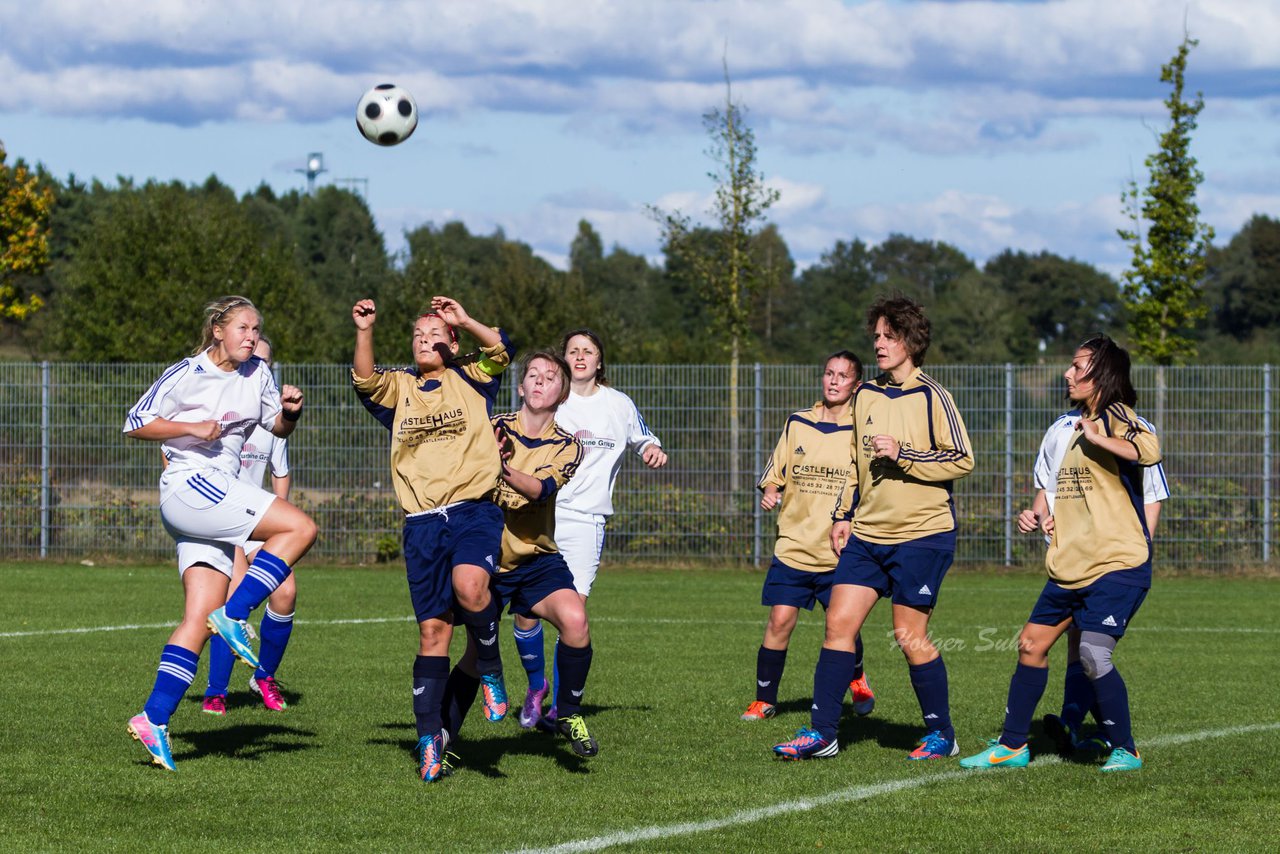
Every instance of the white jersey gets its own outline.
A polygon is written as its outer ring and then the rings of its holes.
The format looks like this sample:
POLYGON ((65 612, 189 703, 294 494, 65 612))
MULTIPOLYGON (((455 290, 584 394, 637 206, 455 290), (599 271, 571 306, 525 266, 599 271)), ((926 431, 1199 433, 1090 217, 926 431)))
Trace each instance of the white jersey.
MULTIPOLYGON (((1064 455, 1075 433, 1081 414, 1079 410, 1074 409, 1059 417, 1046 432, 1042 440, 1033 471, 1035 486, 1045 491, 1050 516, 1053 512, 1057 474, 1064 455)), ((1144 504, 1158 503, 1169 498, 1167 481, 1162 463, 1143 468, 1144 504)), ((1138 415, 1139 420, 1154 434, 1156 429, 1147 421, 1138 415)))
POLYGON ((612 492, 625 450, 629 447, 639 454, 651 444, 661 446, 661 442, 649 430, 634 403, 626 394, 606 386, 597 386, 596 394, 586 397, 571 392, 554 417, 558 425, 581 442, 583 450, 582 460, 575 475, 557 493, 556 508, 586 514, 612 515, 612 492))
POLYGON ((256 425, 270 430, 281 410, 280 392, 266 363, 254 356, 233 371, 225 371, 215 366, 205 352, 171 365, 128 413, 123 432, 132 432, 158 418, 179 422, 218 421, 222 427, 221 438, 205 442, 189 435, 166 440, 162 445, 170 476, 185 471, 212 469, 238 479, 241 471, 241 453, 248 435, 256 425))
POLYGON ((267 429, 257 425, 244 443, 240 453, 240 480, 262 487, 268 464, 273 478, 282 478, 289 475, 287 440, 276 436, 267 429))

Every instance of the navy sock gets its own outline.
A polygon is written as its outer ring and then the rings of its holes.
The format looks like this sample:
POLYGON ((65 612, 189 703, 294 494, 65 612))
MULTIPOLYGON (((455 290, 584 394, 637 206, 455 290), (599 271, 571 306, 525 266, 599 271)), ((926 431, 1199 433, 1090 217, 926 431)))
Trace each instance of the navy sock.
POLYGON ((855 655, 856 659, 853 680, 861 678, 864 674, 863 658, 864 654, 864 647, 860 632, 855 635, 855 655))
POLYGON ((843 699, 853 678, 852 674, 855 666, 855 653, 836 650, 822 647, 815 670, 811 726, 827 739, 835 739, 843 707, 843 699))
POLYGON ((1099 720, 1112 747, 1123 748, 1136 755, 1136 746, 1132 737, 1130 711, 1126 686, 1118 670, 1113 668, 1109 673, 1096 679, 1092 682, 1097 698, 1097 705, 1101 716, 1099 720))
POLYGON ((426 656, 418 655, 413 666, 413 706, 419 738, 432 735, 443 729, 442 716, 442 699, 449 674, 449 661, 447 656, 426 656))
POLYGON ((1016 749, 1026 744, 1034 711, 1047 686, 1049 672, 1048 668, 1037 668, 1018 663, 1011 678, 1003 730, 999 742, 1006 747, 1016 749))
POLYGON ((788 650, 773 650, 761 645, 757 657, 756 690, 755 699, 776 705, 780 680, 783 674, 788 650))
POLYGON ((476 666, 481 675, 503 673, 498 638, 498 620, 499 616, 497 602, 491 597, 488 605, 479 611, 472 612, 458 607, 457 613, 475 647, 477 654, 476 666))
POLYGON ((162 651, 153 689, 145 704, 143 709, 151 723, 158 725, 167 725, 187 689, 194 680, 200 654, 172 644, 166 644, 162 651))
POLYGON ((559 667, 559 651, 561 644, 560 639, 558 635, 553 654, 552 681, 551 686, 552 708, 555 708, 555 698, 557 694, 560 680, 559 667))
POLYGON ((1065 675, 1063 701, 1060 719, 1071 728, 1077 730, 1082 726, 1086 715, 1092 710, 1095 700, 1093 685, 1086 674, 1082 663, 1078 660, 1068 662, 1065 675))
POLYGON ((208 687, 205 693, 206 697, 221 695, 225 696, 228 692, 228 686, 235 658, 225 640, 220 635, 213 635, 210 640, 210 646, 208 687))
POLYGON ((949 711, 949 691, 947 670, 940 654, 937 659, 922 665, 909 665, 910 680, 920 705, 926 731, 940 731, 945 738, 954 739, 954 732, 949 711))
POLYGON ((245 621, 253 609, 263 603, 291 572, 289 565, 279 558, 263 549, 259 549, 242 580, 226 604, 226 615, 232 619, 245 621))
POLYGON ((545 667, 544 639, 541 621, 529 630, 522 630, 513 624, 513 632, 516 648, 527 675, 530 690, 538 690, 546 685, 545 667))
POLYGON ((260 630, 259 667, 255 673, 256 678, 274 677, 284 656, 293 626, 293 613, 286 615, 279 615, 273 612, 268 605, 261 621, 260 630))
POLYGON ((467 674, 460 667, 455 666, 449 675, 445 685, 442 701, 443 727, 450 735, 451 743, 456 742, 462 724, 478 693, 480 682, 478 677, 467 674))
POLYGON ((563 718, 579 713, 585 686, 591 663, 593 652, 591 645, 581 648, 568 647, 562 640, 558 640, 556 653, 560 668, 556 704, 558 717, 563 718))

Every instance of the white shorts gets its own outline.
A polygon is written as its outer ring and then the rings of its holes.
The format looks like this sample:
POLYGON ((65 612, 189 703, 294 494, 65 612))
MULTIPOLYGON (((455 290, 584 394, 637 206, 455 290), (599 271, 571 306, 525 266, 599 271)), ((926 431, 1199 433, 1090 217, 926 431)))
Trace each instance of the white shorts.
POLYGON ((600 514, 587 514, 556 508, 555 543, 570 569, 577 592, 584 596, 589 595, 598 570, 602 550, 607 517, 600 514))
POLYGON ((177 543, 180 571, 197 562, 208 563, 230 576, 235 546, 244 546, 276 497, 273 493, 214 470, 186 471, 173 473, 166 471, 161 479, 161 516, 165 528, 177 543))

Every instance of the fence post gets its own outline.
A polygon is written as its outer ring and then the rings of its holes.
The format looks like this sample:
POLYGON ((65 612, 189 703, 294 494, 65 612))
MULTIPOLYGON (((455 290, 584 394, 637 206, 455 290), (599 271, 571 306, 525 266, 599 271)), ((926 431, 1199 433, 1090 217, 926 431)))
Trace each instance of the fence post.
POLYGON ((48 556, 50 516, 50 362, 43 361, 41 367, 41 488, 40 511, 40 558, 44 560, 48 556))
POLYGON ((1266 363, 1263 367, 1263 439, 1262 472, 1263 492, 1262 559, 1263 563, 1269 563, 1270 536, 1272 515, 1271 508, 1271 473, 1272 469, 1271 424, 1272 396, 1271 365, 1266 363))
POLYGON ((1013 364, 1006 362, 1005 367, 1005 489, 1004 502, 1005 518, 1004 522, 1005 534, 1004 564, 1012 565, 1013 524, 1012 520, 1013 496, 1014 433, 1013 428, 1014 411, 1013 406, 1013 364))
MULTIPOLYGON (((755 388, 754 403, 753 456, 753 466, 759 466, 762 452, 761 441, 763 422, 763 404, 762 371, 761 363, 757 362, 754 365, 754 384, 755 388)), ((758 501, 752 500, 753 531, 752 546, 753 565, 758 567, 761 562, 761 546, 762 510, 758 501)))

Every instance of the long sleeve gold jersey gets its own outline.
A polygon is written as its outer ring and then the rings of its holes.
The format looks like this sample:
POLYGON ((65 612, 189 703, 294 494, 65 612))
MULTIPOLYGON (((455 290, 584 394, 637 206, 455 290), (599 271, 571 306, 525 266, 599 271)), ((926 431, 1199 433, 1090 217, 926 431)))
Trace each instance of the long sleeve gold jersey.
POLYGON ((833 519, 852 519, 851 532, 864 541, 893 545, 929 538, 928 544, 938 548, 954 548, 956 524, 952 490, 953 482, 973 471, 974 459, 964 422, 949 392, 917 367, 901 384, 893 384, 885 373, 858 387, 853 400, 853 432, 851 454, 854 465, 837 501, 833 519), (876 434, 892 436, 900 445, 898 461, 874 457, 871 441, 876 434))
POLYGON ((491 420, 494 428, 510 439, 512 455, 507 464, 510 468, 538 478, 542 484, 541 495, 535 500, 531 500, 500 480, 495 500, 505 513, 500 564, 500 571, 510 571, 535 555, 552 553, 558 550, 554 541, 556 492, 575 474, 582 459, 583 449, 579 441, 551 421, 538 437, 529 435, 522 429, 517 413, 498 415, 491 420))
POLYGON ((1079 429, 1069 443, 1058 467, 1054 508, 1054 530, 1045 561, 1050 580, 1070 589, 1085 587, 1107 573, 1120 572, 1115 580, 1140 586, 1150 585, 1150 542, 1144 515, 1143 467, 1161 463, 1160 443, 1155 433, 1130 407, 1117 402, 1093 419, 1103 435, 1131 442, 1139 452, 1137 461, 1125 461, 1087 441, 1079 429))
POLYGON ((500 344, 481 349, 479 356, 453 361, 439 377, 423 379, 415 369, 375 369, 372 376, 361 378, 352 371, 352 382, 361 404, 391 432, 390 451, 392 478, 396 494, 407 516, 461 501, 491 498, 498 485, 502 463, 489 419, 500 384, 500 375, 510 362, 511 343, 504 332, 500 344))
POLYGON ((815 572, 826 572, 834 569, 837 559, 829 544, 830 521, 829 513, 851 471, 850 444, 853 427, 851 406, 845 405, 836 422, 822 422, 823 407, 820 401, 809 409, 796 412, 789 416, 777 444, 756 487, 762 490, 769 486, 779 488, 782 497, 777 519, 778 531, 774 554, 781 562, 794 569, 815 572))

